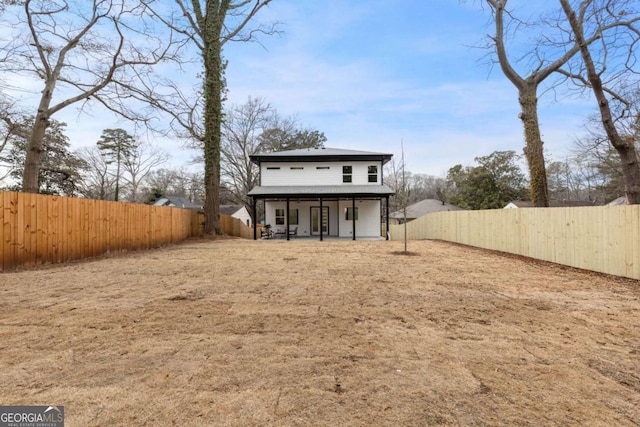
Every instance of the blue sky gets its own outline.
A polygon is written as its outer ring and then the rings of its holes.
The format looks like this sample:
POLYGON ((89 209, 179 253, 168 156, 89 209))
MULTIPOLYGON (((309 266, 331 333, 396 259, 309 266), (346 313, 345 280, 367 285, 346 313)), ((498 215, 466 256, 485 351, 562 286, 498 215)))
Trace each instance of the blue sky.
MULTIPOLYGON (((266 22, 281 21, 282 36, 261 37, 261 44, 227 44, 224 55, 229 61, 227 72, 228 104, 242 104, 250 97, 262 97, 284 116, 295 115, 303 126, 324 132, 331 147, 392 153, 399 158, 403 142, 408 171, 441 176, 454 164, 472 165, 474 157, 486 155, 496 150, 514 150, 521 154, 524 143, 516 91, 498 68, 487 65, 486 51, 476 48, 490 31, 488 10, 483 10, 481 1, 433 0, 273 0, 267 9, 261 10, 258 20, 266 22)), ((551 96, 543 95, 540 100, 540 122, 546 149, 556 159, 565 159, 577 135, 582 134, 585 115, 594 111, 590 100, 566 99, 556 103, 551 96)), ((68 122, 68 134, 74 147, 94 145, 103 129, 113 127, 128 128, 127 124, 99 111, 89 118, 70 108, 54 118, 68 122)), ((154 142, 171 154, 172 166, 186 164, 194 153, 180 148, 180 143, 159 139, 154 142)), ((511 0, 514 7, 556 6, 556 2, 537 0, 534 6, 524 0, 511 0)))
MULTIPOLYGON (((483 44, 483 37, 490 31, 488 11, 482 9, 480 2, 448 0, 386 0, 318 1, 274 0, 260 19, 281 21, 284 34, 280 37, 262 38, 262 45, 227 45, 225 55, 229 61, 227 76, 230 103, 244 103, 249 96, 264 98, 285 115, 295 114, 304 125, 323 131, 328 139, 326 146, 387 152, 400 156, 402 140, 408 171, 442 176, 455 164, 472 164, 474 157, 489 154, 496 150, 514 150, 521 154, 524 143, 516 91, 500 70, 487 64, 486 51, 471 47, 483 44)), ((540 102, 540 119, 545 147, 554 158, 561 159, 567 155, 576 136, 581 134, 585 115, 593 111, 589 100, 568 99, 558 103, 550 96, 542 96, 540 102)), ((526 8, 526 2, 515 0, 513 6, 526 8)), ((556 3, 537 1, 537 5, 556 3)))

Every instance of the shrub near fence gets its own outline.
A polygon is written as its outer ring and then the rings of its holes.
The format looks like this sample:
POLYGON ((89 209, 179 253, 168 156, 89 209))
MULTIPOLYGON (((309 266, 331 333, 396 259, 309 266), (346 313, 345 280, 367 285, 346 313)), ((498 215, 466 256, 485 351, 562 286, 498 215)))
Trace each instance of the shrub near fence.
POLYGON ((156 247, 170 243, 176 243, 201 233, 201 214, 189 210, 136 204, 11 192, 0 192, 0 272, 17 267, 62 262, 97 256, 108 252, 145 249, 156 247))
MULTIPOLYGON (((640 279, 640 205, 623 206, 580 207, 570 208, 537 208, 443 212, 426 215, 407 224, 408 239, 437 239, 520 255, 589 270, 636 279, 640 279)), ((392 240, 404 240, 404 225, 391 225, 390 230, 392 240)))

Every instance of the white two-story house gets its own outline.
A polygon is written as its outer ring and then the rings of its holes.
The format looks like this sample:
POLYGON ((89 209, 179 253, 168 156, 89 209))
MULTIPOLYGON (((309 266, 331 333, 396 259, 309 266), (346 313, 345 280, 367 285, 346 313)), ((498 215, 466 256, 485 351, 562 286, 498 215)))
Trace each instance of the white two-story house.
MULTIPOLYGON (((388 229, 389 219, 388 212, 389 198, 394 192, 383 183, 383 167, 393 156, 389 154, 331 148, 314 148, 258 154, 250 156, 251 161, 259 166, 260 174, 259 184, 247 194, 253 199, 253 217, 256 218, 257 202, 264 201, 265 222, 288 239, 290 235, 303 236, 316 236, 321 240, 325 237, 366 238, 382 237, 381 224, 385 220, 388 229)), ((254 224, 254 239, 258 238, 258 230, 254 224)))

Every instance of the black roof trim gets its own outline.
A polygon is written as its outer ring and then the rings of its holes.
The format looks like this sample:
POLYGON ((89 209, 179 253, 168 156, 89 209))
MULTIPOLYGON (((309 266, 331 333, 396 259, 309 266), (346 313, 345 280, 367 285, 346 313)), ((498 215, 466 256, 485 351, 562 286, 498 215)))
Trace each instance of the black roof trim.
POLYGON ((325 162, 364 161, 381 161, 383 165, 392 159, 392 154, 370 154, 350 155, 330 154, 324 155, 320 154, 311 156, 307 155, 302 155, 298 156, 292 155, 284 155, 280 156, 276 155, 264 155, 258 154, 250 156, 250 161, 258 165, 262 162, 316 162, 320 161, 325 162))
POLYGON ((395 194, 395 192, 387 186, 383 185, 359 185, 357 186, 344 185, 340 186, 280 186, 254 187, 247 195, 256 199, 278 199, 295 198, 302 199, 333 198, 347 199, 350 198, 368 198, 377 199, 395 194))

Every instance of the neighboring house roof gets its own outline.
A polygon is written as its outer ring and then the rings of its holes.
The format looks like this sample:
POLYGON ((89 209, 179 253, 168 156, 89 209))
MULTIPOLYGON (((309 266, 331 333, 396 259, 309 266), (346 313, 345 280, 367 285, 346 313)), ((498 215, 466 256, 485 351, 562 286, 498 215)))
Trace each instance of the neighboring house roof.
POLYGON ((220 205, 220 214, 228 215, 231 216, 240 210, 245 206, 242 205, 220 205))
MULTIPOLYGON (((549 207, 575 207, 590 206, 594 206, 594 203, 589 201, 574 201, 554 200, 550 200, 549 203, 549 207)), ((527 208, 534 207, 532 201, 513 201, 508 204, 505 208, 509 207, 522 208, 527 208)))
POLYGON ((382 196, 394 194, 394 191, 385 185, 335 185, 331 186, 258 186, 253 188, 247 195, 258 198, 263 197, 298 197, 302 198, 307 197, 330 196, 360 197, 373 196, 382 196))
POLYGON ((607 202, 607 206, 613 206, 626 205, 626 197, 624 196, 622 196, 615 199, 608 203, 607 202))
MULTIPOLYGON (((431 213, 443 211, 448 211, 463 210, 463 209, 436 199, 426 199, 406 207, 406 219, 414 219, 425 215, 431 213)), ((395 219, 404 219, 404 210, 399 210, 388 215, 395 219)))
POLYGON ((167 195, 168 196, 163 196, 156 201, 153 205, 160 206, 168 206, 184 208, 189 209, 202 209, 203 205, 201 203, 199 204, 190 202, 187 198, 179 196, 175 196, 167 195))
POLYGON ((292 150, 276 152, 255 154, 250 156, 250 160, 257 165, 263 162, 299 162, 322 161, 380 161, 384 164, 391 160, 392 154, 363 151, 351 150, 325 147, 327 148, 313 148, 292 150))

